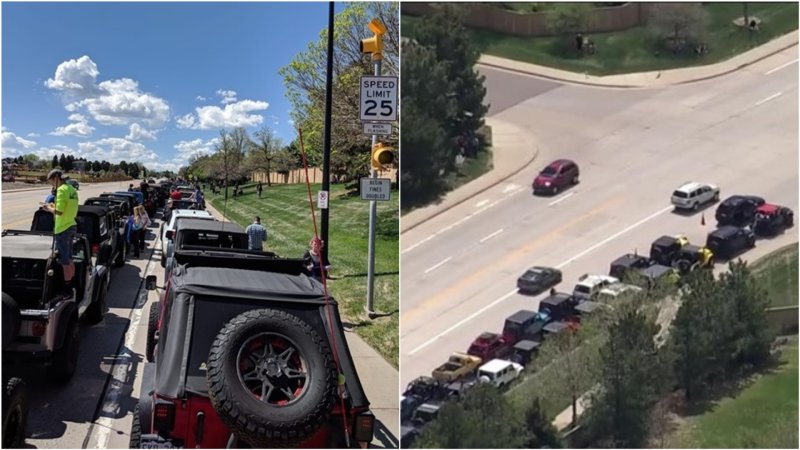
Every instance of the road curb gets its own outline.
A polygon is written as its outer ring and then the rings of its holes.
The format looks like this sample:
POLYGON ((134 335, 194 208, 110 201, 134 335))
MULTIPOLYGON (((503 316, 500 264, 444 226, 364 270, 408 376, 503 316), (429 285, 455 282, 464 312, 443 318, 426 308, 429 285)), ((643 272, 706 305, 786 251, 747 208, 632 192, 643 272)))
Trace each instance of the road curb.
MULTIPOLYGON (((507 67, 502 65, 492 63, 478 62, 477 65, 532 76, 566 84, 578 85, 598 88, 621 89, 644 89, 682 85, 714 79, 730 74, 764 60, 790 48, 797 46, 799 42, 793 42, 769 53, 739 65, 734 68, 710 75, 692 79, 665 84, 655 85, 605 84, 569 79, 511 67, 507 67)), ((668 70, 680 70, 692 68, 700 68, 704 66, 693 66, 693 67, 670 69, 668 70)), ((634 76, 642 73, 616 74, 623 75, 634 76)), ((716 64, 722 64, 726 61, 724 61, 716 64)))
MULTIPOLYGON (((518 168, 507 174, 502 176, 501 178, 478 190, 466 197, 420 220, 416 223, 400 231, 401 235, 432 219, 469 200, 475 196, 480 194, 492 188, 514 176, 530 166, 537 158, 540 152, 538 145, 532 157, 518 168)), ((469 184, 462 186, 466 188, 469 184)), ((401 218, 401 229, 402 227, 402 216, 401 218)))

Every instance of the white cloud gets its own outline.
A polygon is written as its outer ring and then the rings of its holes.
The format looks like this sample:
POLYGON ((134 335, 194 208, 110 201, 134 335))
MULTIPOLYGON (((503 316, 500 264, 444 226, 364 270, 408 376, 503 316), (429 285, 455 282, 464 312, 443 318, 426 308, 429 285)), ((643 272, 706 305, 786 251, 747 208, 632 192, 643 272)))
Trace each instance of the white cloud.
POLYGON ((124 139, 132 140, 155 139, 156 137, 156 132, 152 130, 148 130, 142 127, 137 123, 132 123, 129 128, 129 134, 124 139))
POLYGON ((236 103, 227 104, 223 109, 217 106, 207 106, 195 108, 196 115, 188 114, 177 119, 178 127, 204 130, 225 128, 244 127, 250 127, 260 125, 264 120, 263 116, 256 114, 250 114, 250 112, 265 110, 269 107, 269 103, 261 101, 247 100, 243 100, 236 103))
POLYGON ((80 114, 71 114, 68 119, 75 122, 65 126, 59 127, 49 134, 57 136, 72 136, 85 137, 90 136, 92 132, 95 128, 90 126, 86 117, 80 114))
POLYGON ((44 82, 45 86, 49 88, 65 92, 67 94, 79 97, 85 97, 94 96, 99 94, 98 87, 94 84, 99 73, 97 66, 88 56, 84 55, 76 60, 69 60, 61 63, 57 68, 54 78, 48 79, 44 82))
POLYGON ((199 96, 199 94, 196 98, 197 101, 206 101, 206 98, 202 96, 199 96))
POLYGON ((236 91, 230 90, 221 90, 221 89, 216 92, 222 98, 221 103, 226 104, 232 103, 237 101, 236 95, 237 95, 236 91))
POLYGON ((64 93, 66 102, 65 110, 75 112, 83 108, 99 123, 105 125, 127 125, 133 123, 144 123, 152 127, 160 127, 169 120, 169 107, 166 101, 153 95, 141 91, 136 81, 129 78, 103 81, 96 85, 98 73, 97 65, 87 56, 83 56, 77 60, 70 60, 59 64, 54 79, 49 79, 44 83, 47 87, 64 93))
POLYGON ((295 121, 290 119, 290 120, 287 121, 290 125, 294 125, 295 123, 295 121))
POLYGON ((181 141, 173 147, 179 152, 175 159, 182 161, 186 164, 193 157, 212 154, 215 150, 215 146, 219 143, 219 138, 214 138, 208 141, 204 141, 198 138, 191 141, 181 141))
POLYGON ((27 137, 40 137, 40 134, 38 133, 32 132, 27 134, 27 137))
POLYGON ((3 128, 2 131, 2 139, 0 142, 0 146, 3 156, 17 156, 29 152, 33 147, 37 145, 36 141, 27 140, 3 128))
POLYGON ((81 156, 85 156, 92 159, 104 159, 113 163, 117 163, 123 160, 130 162, 139 162, 149 167, 153 163, 158 162, 159 158, 157 154, 151 149, 147 148, 144 144, 133 142, 123 138, 106 138, 101 140, 79 143, 78 145, 81 156))

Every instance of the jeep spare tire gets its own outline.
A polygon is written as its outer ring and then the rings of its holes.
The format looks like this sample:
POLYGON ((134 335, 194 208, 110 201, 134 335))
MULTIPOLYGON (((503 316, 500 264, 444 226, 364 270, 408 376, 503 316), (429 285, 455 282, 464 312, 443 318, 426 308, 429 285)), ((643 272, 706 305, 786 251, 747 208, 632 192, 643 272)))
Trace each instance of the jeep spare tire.
POLYGON ((218 333, 211 347, 208 362, 207 378, 211 403, 224 423, 239 437, 253 447, 275 447, 276 441, 286 446, 306 439, 327 422, 337 395, 337 372, 327 340, 322 338, 311 326, 292 314, 272 309, 259 309, 243 313, 230 320, 218 333))

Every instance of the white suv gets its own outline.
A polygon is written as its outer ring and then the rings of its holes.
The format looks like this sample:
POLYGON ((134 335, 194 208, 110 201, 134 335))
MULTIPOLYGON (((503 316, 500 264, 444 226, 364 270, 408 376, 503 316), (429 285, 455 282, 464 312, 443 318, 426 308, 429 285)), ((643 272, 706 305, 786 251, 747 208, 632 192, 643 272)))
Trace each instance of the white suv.
POLYGON ((524 367, 517 363, 506 360, 498 359, 494 359, 481 366, 478 370, 478 378, 481 382, 490 383, 497 387, 502 387, 510 383, 519 376, 524 367))
POLYGON ((578 282, 575 286, 572 294, 576 299, 583 300, 592 300, 603 288, 619 282, 617 278, 605 275, 593 275, 585 274, 580 277, 578 282))
POLYGON ((686 209, 697 210, 700 205, 719 200, 720 194, 720 190, 718 186, 707 183, 699 182, 687 182, 676 189, 671 196, 671 202, 677 209, 686 209))
POLYGON ((166 256, 168 252, 168 247, 172 240, 166 236, 169 231, 174 232, 177 219, 183 217, 188 217, 196 219, 215 220, 215 218, 208 211, 202 210, 197 210, 179 209, 172 212, 168 223, 162 223, 160 232, 161 244, 161 266, 166 268, 166 256))

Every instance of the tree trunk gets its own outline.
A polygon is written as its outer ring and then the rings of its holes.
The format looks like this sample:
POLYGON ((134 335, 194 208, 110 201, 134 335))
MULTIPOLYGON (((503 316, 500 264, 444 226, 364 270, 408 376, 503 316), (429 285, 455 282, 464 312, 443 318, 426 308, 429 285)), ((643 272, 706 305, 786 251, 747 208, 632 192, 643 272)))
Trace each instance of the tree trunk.
POLYGON ((268 187, 271 187, 271 182, 270 178, 271 170, 271 160, 269 159, 267 159, 267 183, 268 187))

